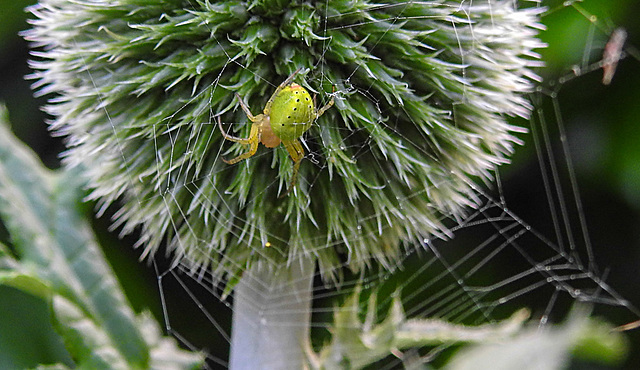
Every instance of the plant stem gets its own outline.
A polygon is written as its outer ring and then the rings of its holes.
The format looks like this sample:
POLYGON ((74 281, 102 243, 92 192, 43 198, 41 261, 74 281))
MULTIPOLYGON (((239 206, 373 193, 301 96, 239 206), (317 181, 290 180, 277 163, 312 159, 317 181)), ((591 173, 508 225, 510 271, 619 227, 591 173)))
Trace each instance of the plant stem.
POLYGON ((260 264, 245 272, 235 289, 234 296, 230 361, 230 370, 256 369, 305 369, 305 350, 309 344, 311 306, 315 259, 299 259, 290 265, 279 268, 268 268, 260 264))

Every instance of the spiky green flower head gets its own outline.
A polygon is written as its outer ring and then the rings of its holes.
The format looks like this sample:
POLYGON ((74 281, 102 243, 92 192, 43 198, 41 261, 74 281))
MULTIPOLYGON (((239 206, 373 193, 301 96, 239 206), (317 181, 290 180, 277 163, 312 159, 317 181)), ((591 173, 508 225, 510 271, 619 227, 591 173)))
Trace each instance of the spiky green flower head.
POLYGON ((194 268, 211 268, 217 276, 237 277, 250 265, 266 263, 279 266, 303 255, 316 257, 324 274, 346 263, 352 270, 359 270, 373 259, 389 267, 404 248, 411 248, 416 240, 448 235, 443 219, 455 219, 478 203, 475 183, 489 181, 496 166, 507 162, 523 130, 508 123, 507 116, 527 116, 531 108, 523 95, 532 89, 537 56, 533 50, 542 46, 537 37, 539 8, 515 9, 513 0, 474 1, 378 2, 367 0, 335 0, 304 2, 284 0, 221 1, 133 0, 44 0, 30 9, 35 18, 25 37, 36 45, 34 67, 39 93, 54 93, 46 109, 53 117, 51 130, 67 138, 66 164, 85 167, 94 197, 103 208, 118 203, 115 224, 127 233, 139 228, 145 255, 153 255, 164 242, 177 259, 189 261, 194 268), (336 104, 325 112, 302 137, 306 149, 295 189, 282 198, 292 174, 292 162, 284 147, 258 149, 258 154, 231 166, 221 158, 236 156, 248 148, 224 140, 216 123, 219 114, 229 134, 247 138, 251 125, 233 94, 238 93, 255 115, 260 113, 277 86, 300 67, 294 82, 308 89, 322 107, 334 96, 336 104))

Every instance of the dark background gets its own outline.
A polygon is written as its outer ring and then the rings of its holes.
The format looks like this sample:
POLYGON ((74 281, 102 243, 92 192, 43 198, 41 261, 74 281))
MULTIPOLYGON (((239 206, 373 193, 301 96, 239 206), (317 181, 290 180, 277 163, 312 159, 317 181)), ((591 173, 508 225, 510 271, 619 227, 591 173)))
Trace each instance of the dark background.
MULTIPOLYGON (((600 69, 563 83, 557 91, 561 117, 567 134, 595 257, 600 271, 608 271, 607 283, 636 307, 640 306, 640 134, 640 61, 631 57, 620 62, 611 86, 602 86, 600 69)), ((555 90, 562 76, 571 76, 573 67, 581 64, 585 50, 589 51, 589 62, 597 61, 610 31, 617 26, 625 27, 629 33, 627 47, 640 46, 640 3, 636 0, 587 0, 577 4, 587 12, 597 16, 592 23, 574 8, 561 8, 562 1, 548 1, 543 4, 555 10, 544 16, 543 21, 547 29, 540 35, 550 46, 541 52, 547 65, 541 72, 545 80, 545 91, 538 102, 547 120, 552 137, 558 138, 557 119, 548 92, 555 90)), ((14 132, 36 152, 49 168, 59 168, 59 155, 64 149, 61 138, 52 138, 47 131, 46 116, 39 108, 45 104, 44 98, 35 98, 24 76, 29 74, 27 43, 17 34, 28 27, 23 9, 35 1, 17 0, 3 0, 0 15, 0 99, 8 108, 14 132)), ((135 308, 139 310, 149 308, 161 322, 163 317, 157 289, 156 275, 151 266, 138 262, 138 253, 131 248, 134 238, 118 239, 115 234, 107 232, 109 221, 107 216, 94 221, 94 226, 109 259, 135 308)), ((538 206, 545 203, 545 192, 529 184, 540 183, 536 154, 529 135, 524 135, 526 145, 517 149, 513 165, 500 169, 509 208, 541 232, 551 236, 548 209, 538 206)), ((219 357, 224 357, 225 348, 211 343, 211 324, 204 326, 191 318, 199 315, 196 307, 179 304, 188 299, 182 288, 173 281, 165 281, 165 293, 169 294, 168 306, 173 327, 200 348, 207 347, 219 357)), ((617 325, 640 319, 628 310, 597 304, 595 312, 617 325)), ((631 368, 640 362, 640 329, 627 333, 631 343, 630 357, 623 367, 631 368)), ((223 307, 208 297, 211 312, 223 307)), ((224 307, 221 322, 226 327, 229 310, 224 307)), ((197 284, 190 287, 198 291, 197 284)))

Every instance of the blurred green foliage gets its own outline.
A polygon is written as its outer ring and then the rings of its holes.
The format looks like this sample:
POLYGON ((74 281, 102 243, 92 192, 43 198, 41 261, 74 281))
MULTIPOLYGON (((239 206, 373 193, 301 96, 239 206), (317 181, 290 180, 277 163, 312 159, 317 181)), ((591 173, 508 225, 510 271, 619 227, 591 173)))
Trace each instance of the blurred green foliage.
POLYGON ((112 271, 106 262, 90 228, 85 205, 82 201, 84 180, 79 171, 60 170, 52 171, 42 167, 40 162, 8 129, 6 110, 0 105, 0 213, 3 222, 10 234, 11 248, 0 249, 0 287, 19 289, 28 294, 21 300, 16 294, 4 296, 2 302, 9 314, 0 316, 0 326, 10 329, 2 332, 5 339, 0 344, 0 368, 12 368, 36 365, 40 363, 58 363, 68 367, 103 369, 157 368, 159 364, 168 368, 197 368, 203 361, 199 354, 180 350, 174 338, 162 337, 159 323, 151 319, 149 313, 135 314, 129 305, 112 271), (21 310, 21 306, 31 302, 34 310, 21 310), (19 326, 27 318, 31 319, 31 325, 19 326), (60 336, 56 339, 52 334, 51 325, 60 336), (59 346, 62 341, 69 355, 59 346), (43 302, 32 302, 38 297, 43 302))
POLYGON ((61 338, 57 335, 49 318, 49 308, 46 302, 41 298, 10 286, 0 285, 0 321, 0 368, 7 369, 16 369, 31 368, 41 364, 48 364, 59 363, 72 364, 71 358, 64 347, 61 338))

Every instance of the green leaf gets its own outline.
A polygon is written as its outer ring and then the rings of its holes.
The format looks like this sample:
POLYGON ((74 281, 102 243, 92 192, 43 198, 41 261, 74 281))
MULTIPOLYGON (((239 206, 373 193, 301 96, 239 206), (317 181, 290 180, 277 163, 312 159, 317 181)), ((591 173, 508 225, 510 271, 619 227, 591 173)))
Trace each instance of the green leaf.
POLYGON ((6 111, 0 106, 0 213, 13 242, 12 246, 17 258, 13 261, 8 252, 2 252, 2 268, 13 266, 12 270, 1 270, 0 282, 39 296, 44 296, 50 288, 53 315, 60 333, 71 355, 79 365, 94 368, 149 368, 158 356, 163 357, 163 366, 179 368, 198 366, 202 358, 197 354, 184 352, 172 341, 170 346, 156 337, 147 338, 149 322, 137 317, 127 301, 110 267, 106 262, 83 211, 82 192, 83 180, 77 171, 50 171, 41 165, 34 154, 18 141, 9 130, 6 123, 6 111), (167 353, 173 353, 178 360, 172 361, 165 358, 167 353))
POLYGON ((572 351, 573 356, 577 359, 591 362, 595 362, 612 366, 620 365, 626 356, 629 344, 627 338, 622 332, 614 330, 614 327, 610 323, 602 321, 597 318, 590 318, 582 327, 572 351))
POLYGON ((18 274, 11 276, 3 270, 0 274, 0 369, 21 369, 32 368, 41 364, 63 363, 67 366, 73 366, 73 361, 61 338, 56 332, 51 322, 51 311, 49 303, 50 291, 42 282, 34 278, 18 274), (34 292, 43 293, 46 297, 30 294, 34 292), (21 290, 22 286, 26 290, 21 290))
POLYGON ((9 286, 43 299, 49 299, 51 291, 47 285, 41 280, 32 276, 26 275, 16 271, 4 271, 0 270, 0 285, 9 286))
POLYGON ((510 318, 501 321, 473 326, 450 323, 444 320, 406 318, 398 292, 394 293, 389 310, 384 317, 379 320, 376 315, 378 293, 372 292, 366 305, 362 307, 361 288, 357 287, 341 306, 334 310, 334 323, 331 329, 332 338, 319 353, 308 352, 308 358, 311 368, 346 368, 359 369, 370 365, 386 357, 406 350, 407 357, 402 360, 406 369, 419 364, 411 362, 410 349, 419 347, 458 344, 465 346, 455 354, 446 368, 455 370, 476 369, 557 369, 567 365, 573 354, 576 359, 611 364, 619 363, 624 357, 627 349, 623 333, 612 331, 612 326, 589 317, 586 307, 578 306, 573 310, 564 324, 547 326, 541 329, 536 325, 526 325, 530 314, 526 309, 517 310, 510 318), (365 320, 361 321, 361 310, 366 310, 365 320))
POLYGON ((529 316, 528 310, 519 310, 510 318, 501 322, 472 326, 458 325, 435 319, 408 319, 403 310, 399 292, 395 292, 389 311, 381 321, 376 317, 377 301, 377 293, 371 293, 366 308, 366 317, 363 323, 359 315, 361 290, 359 286, 342 306, 334 310, 334 322, 331 342, 325 346, 319 354, 309 354, 309 360, 313 368, 341 368, 347 365, 351 368, 359 369, 372 364, 390 355, 395 351, 402 351, 421 346, 454 343, 471 343, 489 341, 508 340, 520 330, 529 316))
MULTIPOLYGON (((93 320, 84 313, 77 305, 61 296, 55 296, 53 302, 53 308, 59 324, 57 329, 65 339, 66 346, 73 355, 79 368, 106 369, 110 368, 121 369, 127 368, 128 359, 123 356, 112 344, 108 333, 93 320)), ((139 369, 148 365, 139 365, 136 363, 131 364, 139 369)))
POLYGON ((70 368, 61 364, 54 364, 52 365, 41 365, 35 368, 37 370, 65 370, 70 368))
MULTIPOLYGON (((609 359, 615 358, 622 359, 626 351, 626 345, 621 333, 615 333, 611 331, 611 326, 605 325, 589 317, 589 311, 584 306, 577 306, 570 314, 566 322, 561 325, 546 326, 542 328, 530 327, 508 341, 483 343, 465 348, 457 354, 447 368, 453 370, 460 370, 484 368, 499 369, 559 369, 567 367, 572 354, 576 354, 576 350, 583 349, 586 342, 590 342, 592 351, 595 347, 607 348, 607 355, 609 359), (605 342, 615 344, 606 346, 605 342)), ((587 360, 604 362, 602 356, 604 352, 599 350, 581 358, 587 360)))

